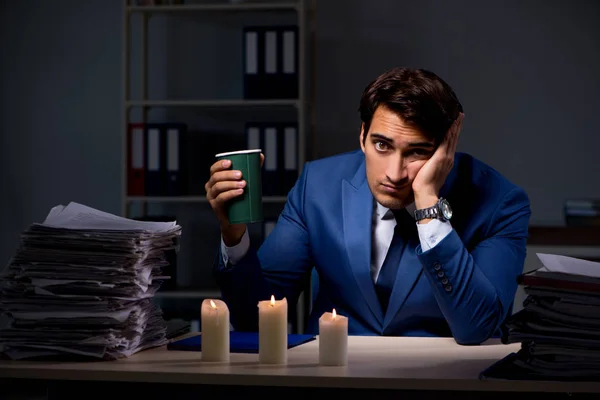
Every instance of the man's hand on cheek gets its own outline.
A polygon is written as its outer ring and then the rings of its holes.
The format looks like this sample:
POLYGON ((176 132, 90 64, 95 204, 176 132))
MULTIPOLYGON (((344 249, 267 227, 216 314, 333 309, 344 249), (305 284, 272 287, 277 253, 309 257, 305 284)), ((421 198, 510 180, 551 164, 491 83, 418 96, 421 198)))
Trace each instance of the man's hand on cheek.
POLYGON ((458 139, 462 126, 464 115, 462 112, 457 118, 449 129, 444 139, 440 144, 432 156, 423 166, 419 171, 412 184, 415 200, 416 209, 426 208, 432 206, 437 202, 440 188, 444 183, 453 166, 458 139))

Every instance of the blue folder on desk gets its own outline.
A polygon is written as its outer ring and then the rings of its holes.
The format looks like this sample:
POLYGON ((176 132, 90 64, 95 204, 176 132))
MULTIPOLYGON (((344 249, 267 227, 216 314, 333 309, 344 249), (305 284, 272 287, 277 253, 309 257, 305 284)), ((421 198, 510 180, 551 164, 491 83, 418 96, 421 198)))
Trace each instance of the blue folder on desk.
MULTIPOLYGON (((230 331, 230 352, 235 353, 258 353, 258 332, 244 332, 230 331)), ((202 339, 202 335, 198 333, 198 335, 172 342, 166 345, 168 350, 201 351, 202 339)), ((315 340, 316 336, 308 334, 288 334, 288 349, 292 348, 305 343, 315 340)))

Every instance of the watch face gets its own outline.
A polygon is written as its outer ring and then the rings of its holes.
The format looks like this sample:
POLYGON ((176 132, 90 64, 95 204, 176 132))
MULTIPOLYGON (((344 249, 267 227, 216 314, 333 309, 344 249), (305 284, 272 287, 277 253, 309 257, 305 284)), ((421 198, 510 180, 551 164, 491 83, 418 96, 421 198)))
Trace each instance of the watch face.
POLYGON ((441 203, 440 205, 441 207, 441 211, 444 218, 448 220, 451 219, 452 215, 452 210, 449 203, 444 199, 441 203))

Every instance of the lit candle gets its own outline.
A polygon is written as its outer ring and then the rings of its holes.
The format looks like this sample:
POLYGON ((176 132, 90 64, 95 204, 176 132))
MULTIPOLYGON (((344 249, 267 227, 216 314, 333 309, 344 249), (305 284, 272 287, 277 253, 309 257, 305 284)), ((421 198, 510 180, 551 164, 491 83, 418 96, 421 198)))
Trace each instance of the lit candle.
POLYGON ((319 318, 319 363, 322 365, 331 365, 343 366, 347 364, 348 321, 348 318, 337 314, 334 308, 332 313, 326 312, 319 318))
POLYGON ((202 304, 201 311, 201 331, 202 347, 201 356, 204 361, 229 361, 230 355, 230 325, 229 310, 225 302, 219 300, 205 299, 202 304))
POLYGON ((258 305, 259 311, 259 363, 264 364, 287 364, 288 334, 288 306, 286 298, 279 300, 275 300, 274 296, 271 296, 271 300, 259 301, 258 305))

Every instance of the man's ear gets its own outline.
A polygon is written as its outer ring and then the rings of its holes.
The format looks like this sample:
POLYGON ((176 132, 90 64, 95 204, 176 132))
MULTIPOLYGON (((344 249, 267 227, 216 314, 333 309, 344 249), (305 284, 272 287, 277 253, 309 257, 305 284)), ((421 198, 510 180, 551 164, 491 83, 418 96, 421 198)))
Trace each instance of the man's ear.
POLYGON ((364 130, 364 123, 361 123, 361 132, 359 138, 361 149, 363 152, 363 153, 365 152, 364 137, 366 134, 364 130))

